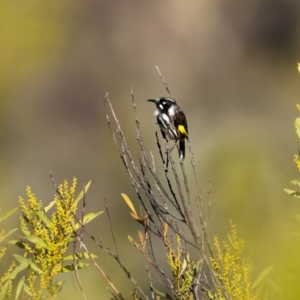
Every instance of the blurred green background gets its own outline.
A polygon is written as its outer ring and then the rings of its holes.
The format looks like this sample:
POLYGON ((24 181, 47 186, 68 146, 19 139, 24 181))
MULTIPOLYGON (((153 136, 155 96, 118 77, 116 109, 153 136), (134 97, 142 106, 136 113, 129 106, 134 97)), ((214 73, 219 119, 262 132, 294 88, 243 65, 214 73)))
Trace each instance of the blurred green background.
MULTIPOLYGON (((104 209, 103 198, 107 197, 122 259, 129 265, 137 278, 146 277, 145 263, 126 239, 128 234, 135 236, 138 225, 134 223, 120 194, 127 193, 137 206, 138 202, 114 145, 106 121, 102 97, 108 92, 133 152, 137 151, 133 112, 131 104, 130 87, 134 89, 145 146, 158 158, 154 133, 157 128, 153 115, 154 107, 145 99, 167 95, 154 66, 159 66, 175 98, 186 113, 189 124, 189 131, 205 199, 209 180, 212 180, 212 204, 209 229, 211 234, 226 238, 230 217, 237 225, 239 235, 247 241, 247 253, 253 260, 256 274, 269 265, 276 267, 271 275, 273 279, 291 273, 299 279, 299 239, 290 233, 299 226, 293 218, 300 209, 300 202, 284 193, 283 188, 292 188, 289 181, 300 177, 292 159, 299 145, 294 129, 294 120, 299 114, 296 108, 300 95, 300 75, 297 70, 297 64, 300 60, 300 3, 292 0, 216 1, 61 1, 55 0, 45 2, 35 1, 1 1, 0 18, 0 115, 1 209, 6 210, 18 205, 18 196, 25 196, 25 188, 29 184, 38 197, 46 203, 52 199, 55 190, 48 175, 51 170, 57 183, 77 176, 80 187, 91 178, 92 186, 88 193, 87 211, 98 211, 104 209)), ((82 284, 90 300, 100 295, 105 299, 109 297, 104 280, 93 268, 82 271, 82 284)), ((103 266, 126 298, 133 289, 124 275, 109 258, 94 248, 99 257, 99 263, 103 266)), ((102 236, 111 244, 106 217, 100 216, 89 228, 96 238, 102 236)), ((61 297, 81 298, 73 287, 71 275, 66 275, 66 286, 61 297)), ((9 226, 17 226, 18 220, 15 215, 9 226)), ((165 261, 165 253, 161 253, 161 260, 165 261)), ((189 154, 184 164, 189 165, 189 154)), ((295 286, 294 295, 300 295, 295 286)))

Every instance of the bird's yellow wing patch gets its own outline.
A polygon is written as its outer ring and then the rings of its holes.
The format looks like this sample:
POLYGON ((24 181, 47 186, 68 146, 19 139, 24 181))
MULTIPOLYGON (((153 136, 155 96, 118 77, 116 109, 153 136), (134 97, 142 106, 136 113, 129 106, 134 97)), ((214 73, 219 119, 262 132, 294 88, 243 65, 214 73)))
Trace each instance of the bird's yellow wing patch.
POLYGON ((178 129, 181 133, 187 137, 188 137, 188 135, 184 126, 182 125, 178 125, 178 129))

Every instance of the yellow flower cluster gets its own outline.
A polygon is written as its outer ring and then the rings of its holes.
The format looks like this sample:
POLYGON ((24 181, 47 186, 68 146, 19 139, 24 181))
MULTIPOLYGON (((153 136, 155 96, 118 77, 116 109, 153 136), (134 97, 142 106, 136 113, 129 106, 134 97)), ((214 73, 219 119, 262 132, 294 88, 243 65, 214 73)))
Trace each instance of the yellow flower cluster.
POLYGON ((251 275, 253 267, 252 262, 242 258, 242 253, 244 248, 245 242, 237 237, 236 227, 231 220, 230 225, 229 243, 224 241, 221 246, 217 237, 214 237, 215 255, 211 259, 212 265, 223 287, 217 285, 217 299, 226 299, 223 293, 226 293, 231 300, 256 300, 260 299, 261 286, 254 289, 251 288, 251 275))
MULTIPOLYGON (((16 266, 16 264, 17 263, 13 262, 12 263, 8 269, 1 278, 0 281, 0 292, 2 287, 2 282, 6 282, 4 281, 11 275, 14 270, 16 266)), ((12 287, 12 282, 10 282, 8 288, 7 292, 6 293, 8 297, 11 297, 12 287)), ((1 254, 5 255, 5 252, 3 253, 1 250, 1 254)), ((6 251, 6 247, 2 247, 5 248, 5 251, 6 251)))
MULTIPOLYGON (((300 139, 300 119, 298 118, 296 118, 295 123, 295 127, 296 133, 300 139)), ((296 155, 295 153, 294 158, 294 162, 296 165, 299 171, 300 171, 300 164, 299 155, 296 155)), ((297 105, 297 109, 300 110, 300 106, 298 103, 297 105)))
POLYGON ((60 283, 58 282, 52 282, 54 275, 62 272, 63 268, 63 259, 67 251, 69 242, 74 238, 74 218, 77 208, 77 202, 74 198, 77 181, 74 178, 70 189, 66 180, 58 188, 58 193, 54 197, 54 201, 50 204, 56 208, 49 219, 46 214, 46 208, 42 209, 43 203, 37 200, 35 195, 28 186, 26 192, 28 199, 26 204, 23 198, 18 199, 24 216, 20 220, 20 227, 24 234, 23 243, 25 249, 31 256, 32 260, 37 268, 41 272, 33 271, 27 279, 29 288, 33 299, 41 299, 44 291, 47 290, 53 296, 60 283), (39 288, 36 292, 36 281, 39 277, 39 288))
POLYGON ((294 162, 296 165, 299 171, 300 171, 300 164, 299 155, 294 155, 294 162))
POLYGON ((173 285, 172 289, 176 292, 178 298, 179 297, 183 300, 193 300, 194 296, 192 287, 193 281, 197 271, 198 266, 195 262, 190 261, 188 253, 184 254, 182 250, 181 240, 179 235, 176 235, 177 250, 175 252, 172 248, 171 240, 167 240, 168 245, 167 249, 167 253, 168 263, 170 265, 173 277, 173 285))

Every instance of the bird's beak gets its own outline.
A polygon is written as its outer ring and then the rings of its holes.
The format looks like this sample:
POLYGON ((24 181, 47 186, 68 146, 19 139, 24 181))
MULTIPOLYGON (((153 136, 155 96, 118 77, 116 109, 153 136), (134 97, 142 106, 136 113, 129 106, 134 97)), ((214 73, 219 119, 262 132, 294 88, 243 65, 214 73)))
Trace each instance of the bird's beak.
POLYGON ((158 101, 155 99, 148 99, 147 101, 156 103, 158 101))

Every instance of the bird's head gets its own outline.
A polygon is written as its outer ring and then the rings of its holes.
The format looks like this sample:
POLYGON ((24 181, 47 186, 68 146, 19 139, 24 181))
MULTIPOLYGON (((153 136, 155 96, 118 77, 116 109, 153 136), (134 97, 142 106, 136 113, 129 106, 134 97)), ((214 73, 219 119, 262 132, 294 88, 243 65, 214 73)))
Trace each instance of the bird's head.
POLYGON ((162 110, 160 111, 165 111, 169 109, 172 105, 176 105, 176 101, 173 99, 165 97, 161 97, 156 99, 151 99, 147 100, 147 101, 155 103, 158 109, 162 110))

